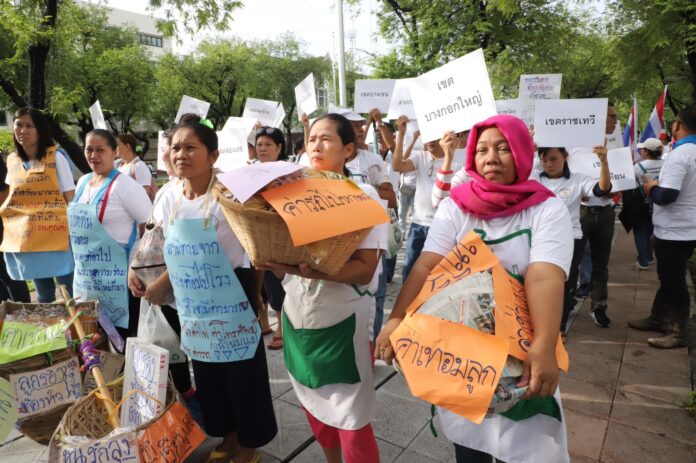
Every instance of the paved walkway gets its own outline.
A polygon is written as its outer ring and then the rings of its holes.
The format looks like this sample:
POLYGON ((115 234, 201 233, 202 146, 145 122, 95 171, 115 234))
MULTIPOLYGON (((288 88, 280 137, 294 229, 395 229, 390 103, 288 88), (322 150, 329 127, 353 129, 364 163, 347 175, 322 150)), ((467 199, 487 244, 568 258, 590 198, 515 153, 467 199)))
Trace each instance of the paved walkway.
MULTIPOLYGON (((617 237, 611 259, 609 313, 614 326, 606 330, 595 326, 588 317, 589 301, 579 304, 573 318, 567 345, 571 358, 571 371, 562 377, 561 387, 567 421, 569 445, 572 462, 693 463, 696 459, 696 423, 679 404, 685 400, 691 388, 687 349, 660 351, 651 348, 644 342, 649 334, 630 330, 626 325, 627 318, 647 314, 657 283, 654 269, 641 272, 630 269, 635 253, 631 237, 617 227, 617 237)), ((390 367, 379 362, 375 367, 375 386, 377 390, 377 416, 373 423, 383 462, 414 463, 453 462, 452 445, 443 437, 434 437, 429 429, 430 405, 412 397, 402 378, 390 367)), ((279 430, 277 437, 263 449, 262 462, 314 463, 324 461, 322 451, 313 439, 304 414, 291 387, 281 351, 267 351, 272 391, 279 430)), ((46 462, 46 449, 25 437, 16 436, 0 449, 0 461, 4 463, 46 462)), ((391 306, 401 286, 398 275, 388 289, 387 311, 391 306)), ((191 460, 199 462, 206 449, 201 449, 191 460)), ((204 446, 208 449, 216 443, 211 440, 204 446)))

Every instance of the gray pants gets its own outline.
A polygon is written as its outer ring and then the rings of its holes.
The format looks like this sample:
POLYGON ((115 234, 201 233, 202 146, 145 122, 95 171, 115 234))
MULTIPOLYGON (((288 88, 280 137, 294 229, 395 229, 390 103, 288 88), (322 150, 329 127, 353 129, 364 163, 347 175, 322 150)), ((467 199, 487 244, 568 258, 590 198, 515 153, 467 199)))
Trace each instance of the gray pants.
POLYGON ((593 308, 600 306, 606 306, 608 295, 608 267, 614 230, 615 219, 613 206, 600 206, 594 207, 580 206, 580 220, 584 241, 589 241, 591 253, 592 270, 590 284, 590 292, 593 308))

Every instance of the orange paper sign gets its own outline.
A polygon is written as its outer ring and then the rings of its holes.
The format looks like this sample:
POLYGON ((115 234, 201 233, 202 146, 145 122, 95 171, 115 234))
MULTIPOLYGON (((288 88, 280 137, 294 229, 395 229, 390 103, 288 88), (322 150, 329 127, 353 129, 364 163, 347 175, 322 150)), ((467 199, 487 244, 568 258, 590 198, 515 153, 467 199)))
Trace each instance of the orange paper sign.
POLYGON ((294 245, 298 246, 385 223, 389 220, 384 207, 350 181, 319 178, 309 178, 287 184, 262 192, 263 196, 283 219, 287 225, 294 245))
POLYGON ((158 419, 138 434, 138 444, 141 463, 182 463, 199 446, 206 440, 205 434, 182 403, 176 402, 158 419))
POLYGON ((484 419, 497 385, 501 377, 508 353, 508 343, 504 338, 484 333, 460 324, 447 321, 428 315, 416 313, 405 318, 390 338, 395 351, 395 355, 413 395, 446 408, 476 423, 480 423, 484 419))

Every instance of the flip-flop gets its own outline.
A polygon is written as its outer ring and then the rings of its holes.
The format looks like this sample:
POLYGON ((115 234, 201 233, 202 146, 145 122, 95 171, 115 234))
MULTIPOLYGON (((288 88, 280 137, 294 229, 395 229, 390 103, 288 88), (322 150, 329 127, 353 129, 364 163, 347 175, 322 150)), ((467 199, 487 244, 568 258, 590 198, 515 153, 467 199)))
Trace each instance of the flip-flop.
POLYGON ((273 336, 272 341, 267 346, 269 350, 278 350, 283 349, 283 340, 282 336, 273 336))
POLYGON ((234 451, 223 451, 213 450, 209 455, 205 463, 210 463, 214 461, 221 461, 227 463, 233 463, 234 451))
MULTIPOLYGON (((255 455, 254 456, 248 463, 260 463, 260 457, 261 459, 260 452, 256 451, 255 455)), ((234 461, 230 462, 233 463, 234 463, 234 461)))

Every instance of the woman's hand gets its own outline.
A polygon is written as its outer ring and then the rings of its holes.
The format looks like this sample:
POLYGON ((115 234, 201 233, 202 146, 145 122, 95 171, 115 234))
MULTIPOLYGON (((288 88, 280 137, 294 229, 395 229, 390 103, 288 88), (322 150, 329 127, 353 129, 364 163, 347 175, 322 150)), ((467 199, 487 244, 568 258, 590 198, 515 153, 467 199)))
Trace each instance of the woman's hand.
POLYGON ((456 133, 452 131, 449 131, 444 133, 439 142, 439 143, 443 150, 445 155, 445 159, 451 160, 453 157, 455 152, 459 145, 459 139, 456 133))
POLYGON ((406 132, 409 120, 408 116, 401 115, 397 120, 397 129, 398 133, 400 136, 404 136, 406 132))
POLYGON ((592 152, 598 157, 601 163, 606 163, 607 161, 607 155, 608 151, 607 146, 607 140, 605 137, 604 145, 597 145, 594 147, 592 152))
POLYGON ((309 129, 309 124, 310 126, 308 114, 304 113, 301 116, 300 120, 302 125, 305 129, 309 129))
POLYGON ((369 112, 368 117, 368 121, 371 120, 375 121, 378 125, 382 123, 382 118, 380 110, 376 108, 374 108, 369 112))
POLYGON ((419 138, 421 134, 420 130, 416 130, 413 135, 413 140, 414 142, 419 138))
POLYGON ((391 318, 382 328, 376 340, 375 347, 375 358, 384 360, 387 364, 391 365, 395 356, 395 354, 391 344, 390 337, 391 335, 403 320, 400 318, 391 318))
POLYGON ((171 289, 171 284, 168 277, 168 273, 165 273, 145 288, 144 297, 150 304, 159 305, 163 305, 166 296, 171 289))
POLYGON ((652 180, 645 181, 643 184, 643 191, 645 192, 646 196, 650 196, 650 192, 653 187, 659 186, 659 180, 655 179, 650 179, 652 180))
POLYGON ((535 397, 544 397, 553 395, 558 386, 560 371, 556 360, 555 349, 544 347, 536 348, 534 341, 528 353, 527 359, 524 361, 523 374, 515 387, 520 387, 529 386, 529 389, 521 399, 523 400, 535 397))
POLYGON ((129 268, 127 280, 128 287, 132 293, 136 297, 143 297, 145 294, 146 285, 142 282, 133 270, 129 268))

